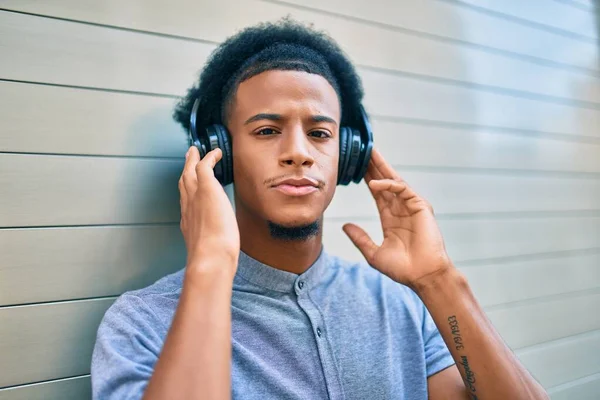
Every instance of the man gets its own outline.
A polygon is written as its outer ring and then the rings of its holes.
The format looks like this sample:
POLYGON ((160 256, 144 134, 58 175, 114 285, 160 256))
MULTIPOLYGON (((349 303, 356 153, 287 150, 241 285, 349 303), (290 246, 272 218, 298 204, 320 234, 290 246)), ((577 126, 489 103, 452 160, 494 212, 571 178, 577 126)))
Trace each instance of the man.
POLYGON ((175 110, 175 118, 188 130, 193 103, 198 103, 197 125, 225 124, 230 136, 235 188, 235 214, 213 170, 224 154, 217 148, 201 158, 195 145, 189 148, 179 186, 181 197, 181 227, 188 251, 186 267, 148 287, 123 294, 107 312, 100 326, 92 362, 93 398, 102 399, 276 399, 547 399, 546 393, 519 362, 494 329, 474 297, 466 280, 449 259, 430 204, 413 191, 375 149, 364 177, 379 209, 384 236, 383 244, 377 246, 359 226, 346 224, 344 230, 369 263, 350 263, 327 253, 322 245, 323 214, 334 194, 340 166, 340 127, 355 124, 363 94, 360 81, 351 63, 329 37, 288 20, 246 29, 218 46, 202 72, 199 85, 191 89, 175 110))

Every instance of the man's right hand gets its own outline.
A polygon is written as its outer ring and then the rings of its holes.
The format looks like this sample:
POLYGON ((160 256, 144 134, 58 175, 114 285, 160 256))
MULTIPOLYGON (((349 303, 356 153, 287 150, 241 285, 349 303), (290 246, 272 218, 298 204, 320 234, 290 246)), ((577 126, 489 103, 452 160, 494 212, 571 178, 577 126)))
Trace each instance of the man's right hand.
POLYGON ((228 268, 232 278, 236 271, 240 247, 240 240, 238 227, 234 212, 226 193, 214 174, 214 168, 216 164, 222 157, 222 151, 218 148, 211 151, 201 160, 198 149, 192 145, 186 154, 186 162, 179 183, 181 214, 180 228, 183 234, 187 250, 187 273, 194 275, 198 273, 211 273, 220 268, 228 268))
POLYGON ((179 183, 181 199, 181 228, 186 244, 188 256, 183 285, 176 311, 151 377, 144 393, 143 400, 201 399, 229 399, 231 395, 231 304, 233 280, 235 276, 240 247, 239 230, 233 209, 227 196, 221 185, 214 175, 213 168, 222 156, 220 148, 210 152, 201 160, 197 147, 191 147, 186 155, 186 161, 179 183))

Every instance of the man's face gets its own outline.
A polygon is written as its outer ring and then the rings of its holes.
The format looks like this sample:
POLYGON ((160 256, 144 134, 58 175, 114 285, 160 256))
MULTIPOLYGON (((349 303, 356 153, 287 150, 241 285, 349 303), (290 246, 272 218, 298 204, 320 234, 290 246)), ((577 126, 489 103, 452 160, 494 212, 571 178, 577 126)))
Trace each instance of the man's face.
POLYGON ((337 179, 339 151, 339 127, 341 115, 339 100, 336 92, 326 79, 319 75, 296 71, 270 70, 254 76, 239 84, 229 115, 227 126, 232 138, 236 206, 258 218, 286 227, 304 226, 313 223, 320 218, 334 195, 337 179))

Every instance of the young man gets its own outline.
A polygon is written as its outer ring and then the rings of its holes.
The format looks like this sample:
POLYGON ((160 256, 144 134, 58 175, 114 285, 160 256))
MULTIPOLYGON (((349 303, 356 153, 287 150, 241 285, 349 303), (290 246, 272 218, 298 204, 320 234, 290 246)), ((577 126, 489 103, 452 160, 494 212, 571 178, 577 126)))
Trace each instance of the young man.
POLYGON ((197 125, 202 129, 212 124, 224 124, 230 134, 236 207, 234 212, 213 170, 225 152, 215 149, 201 159, 197 147, 190 147, 179 184, 181 196, 181 227, 188 251, 186 267, 143 289, 124 293, 107 312, 100 326, 92 362, 93 398, 108 399, 283 399, 546 399, 547 395, 506 346, 477 303, 466 280, 449 259, 430 204, 411 189, 375 149, 364 177, 378 206, 385 240, 377 246, 360 227, 348 223, 343 230, 364 255, 367 263, 351 263, 327 253, 322 246, 323 214, 334 194, 340 167, 340 127, 356 124, 363 92, 354 67, 329 37, 287 20, 246 29, 223 43, 210 58, 201 75, 199 86, 192 88, 178 106, 174 116, 188 130, 193 104, 198 100, 197 125))

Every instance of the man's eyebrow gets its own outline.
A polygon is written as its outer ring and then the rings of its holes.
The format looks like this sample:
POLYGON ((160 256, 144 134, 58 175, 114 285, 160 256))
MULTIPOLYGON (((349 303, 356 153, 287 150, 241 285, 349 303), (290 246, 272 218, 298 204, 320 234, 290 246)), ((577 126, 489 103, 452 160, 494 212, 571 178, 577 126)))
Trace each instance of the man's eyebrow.
POLYGON ((246 125, 252 122, 258 121, 261 120, 265 120, 278 121, 282 119, 282 117, 280 114, 260 113, 251 117, 245 121, 244 125, 246 125))
POLYGON ((336 120, 330 117, 323 115, 314 115, 310 118, 314 121, 312 122, 329 122, 337 125, 337 124, 336 120))

